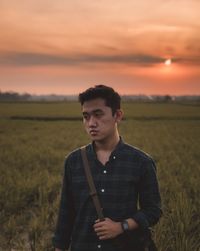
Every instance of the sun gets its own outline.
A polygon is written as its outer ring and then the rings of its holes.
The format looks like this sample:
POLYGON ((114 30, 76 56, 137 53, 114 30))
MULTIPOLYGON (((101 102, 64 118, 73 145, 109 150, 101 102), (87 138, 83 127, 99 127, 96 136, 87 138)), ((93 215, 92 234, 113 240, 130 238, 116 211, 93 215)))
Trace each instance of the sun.
POLYGON ((168 60, 165 60, 164 64, 167 66, 170 66, 172 64, 172 60, 170 59, 166 59, 168 60))

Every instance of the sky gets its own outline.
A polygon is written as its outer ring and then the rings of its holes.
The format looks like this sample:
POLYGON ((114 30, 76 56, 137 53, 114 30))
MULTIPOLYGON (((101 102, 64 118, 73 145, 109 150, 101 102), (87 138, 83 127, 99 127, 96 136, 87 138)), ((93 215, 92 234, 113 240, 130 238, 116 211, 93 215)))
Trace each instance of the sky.
POLYGON ((142 94, 151 95, 155 94, 166 95, 200 95, 200 0, 127 0, 123 1, 111 0, 75 0, 71 1, 63 0, 0 0, 0 91, 15 91, 20 93, 43 94, 77 94, 89 87, 99 84, 105 84, 113 87, 121 94, 142 94), (164 63, 171 58, 171 64, 164 63))

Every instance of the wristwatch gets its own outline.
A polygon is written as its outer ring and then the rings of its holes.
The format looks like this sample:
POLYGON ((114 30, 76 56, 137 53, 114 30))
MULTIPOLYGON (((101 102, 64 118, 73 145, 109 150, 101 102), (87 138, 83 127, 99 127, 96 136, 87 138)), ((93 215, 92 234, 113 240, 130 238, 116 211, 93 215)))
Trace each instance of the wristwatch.
POLYGON ((121 223, 122 228, 124 232, 128 231, 129 229, 128 221, 127 220, 123 220, 121 223))

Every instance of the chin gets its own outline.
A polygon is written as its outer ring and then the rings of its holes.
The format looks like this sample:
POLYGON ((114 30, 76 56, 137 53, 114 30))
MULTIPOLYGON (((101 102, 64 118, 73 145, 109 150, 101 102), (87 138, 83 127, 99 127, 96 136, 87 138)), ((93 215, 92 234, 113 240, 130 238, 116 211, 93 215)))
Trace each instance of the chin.
POLYGON ((106 138, 104 137, 93 137, 93 139, 91 140, 102 143, 106 141, 106 138))
POLYGON ((102 141, 104 139, 102 137, 98 135, 93 135, 95 136, 90 135, 91 140, 96 141, 102 141))
POLYGON ((98 141, 102 139, 98 136, 90 136, 91 140, 93 140, 98 141))

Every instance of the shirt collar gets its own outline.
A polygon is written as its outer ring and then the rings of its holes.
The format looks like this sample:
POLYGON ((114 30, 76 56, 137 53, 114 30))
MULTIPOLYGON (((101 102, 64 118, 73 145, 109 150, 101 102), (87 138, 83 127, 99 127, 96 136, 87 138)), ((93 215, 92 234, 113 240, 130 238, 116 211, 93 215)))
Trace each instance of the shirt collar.
MULTIPOLYGON (((110 156, 118 154, 119 152, 122 148, 124 146, 124 142, 121 136, 120 135, 120 139, 115 148, 112 152, 110 156)), ((94 145, 94 141, 90 144, 89 145, 89 152, 93 157, 97 158, 94 145)))

